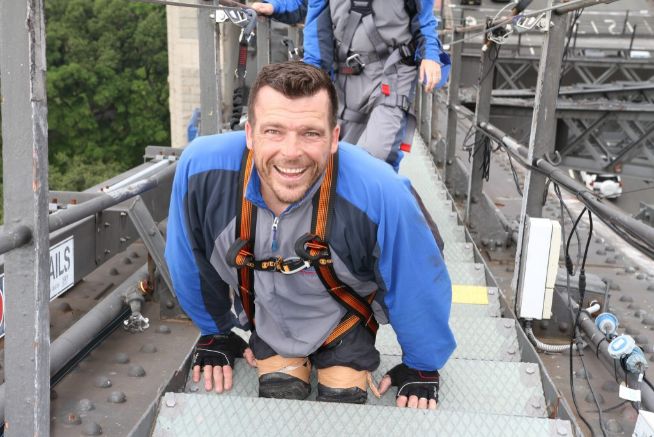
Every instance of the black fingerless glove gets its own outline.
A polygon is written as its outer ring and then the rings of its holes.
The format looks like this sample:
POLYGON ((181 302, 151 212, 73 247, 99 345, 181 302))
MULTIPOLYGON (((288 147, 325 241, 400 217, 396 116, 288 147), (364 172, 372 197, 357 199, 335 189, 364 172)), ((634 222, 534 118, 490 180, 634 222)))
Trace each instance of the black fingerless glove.
POLYGON ((416 370, 408 367, 404 364, 399 364, 386 373, 391 377, 391 384, 398 387, 397 397, 402 396, 410 396, 414 395, 420 398, 433 399, 438 401, 439 383, 440 377, 438 371, 426 371, 416 370))
POLYGON ((221 366, 228 365, 233 367, 234 363, 235 357, 242 357, 244 352, 249 346, 241 337, 231 331, 229 334, 218 334, 201 336, 196 346, 193 358, 193 367, 197 365, 203 367, 207 365, 214 366, 221 366))

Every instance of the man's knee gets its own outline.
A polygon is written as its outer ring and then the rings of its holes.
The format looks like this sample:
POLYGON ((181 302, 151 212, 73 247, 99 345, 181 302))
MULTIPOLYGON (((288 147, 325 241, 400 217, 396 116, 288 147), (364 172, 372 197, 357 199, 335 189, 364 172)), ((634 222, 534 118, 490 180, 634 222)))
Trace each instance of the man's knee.
POLYGON ((311 391, 311 387, 309 382, 311 370, 311 365, 308 358, 286 358, 279 355, 274 355, 267 358, 257 360, 257 365, 259 377, 259 396, 266 398, 297 399, 300 400, 307 398, 311 391))
POLYGON ((318 391, 317 400, 327 402, 339 402, 363 404, 367 401, 367 390, 369 379, 369 372, 365 370, 357 370, 349 367, 341 366, 333 366, 322 369, 318 369, 318 391))

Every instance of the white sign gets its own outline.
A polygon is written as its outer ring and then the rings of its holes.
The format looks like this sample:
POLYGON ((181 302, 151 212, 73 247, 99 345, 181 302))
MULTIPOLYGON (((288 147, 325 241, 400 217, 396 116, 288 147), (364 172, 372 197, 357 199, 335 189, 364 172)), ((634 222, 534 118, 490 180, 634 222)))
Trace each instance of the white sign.
POLYGON ((74 285, 74 243, 73 236, 70 237, 58 243, 50 248, 50 299, 52 300, 74 285))
MULTIPOLYGON (((58 243, 50 248, 50 261, 49 265, 50 281, 50 300, 52 300, 74 285, 74 243, 73 236, 70 237, 58 243)), ((4 273, 0 273, 0 338, 4 336, 5 332, 4 319, 4 293, 5 289, 4 284, 4 273)))

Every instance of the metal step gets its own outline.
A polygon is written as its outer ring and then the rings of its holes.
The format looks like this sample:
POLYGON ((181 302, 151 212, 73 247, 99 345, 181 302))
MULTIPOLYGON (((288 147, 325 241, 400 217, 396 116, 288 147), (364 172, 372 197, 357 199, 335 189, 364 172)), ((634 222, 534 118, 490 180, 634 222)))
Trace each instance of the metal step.
POLYGON ((476 263, 469 263, 451 262, 446 264, 452 284, 471 285, 475 285, 486 286, 486 279, 484 265, 476 263))
POLYGON ((447 263, 456 262, 463 262, 474 263, 474 255, 472 247, 472 243, 466 242, 451 242, 446 245, 444 249, 445 259, 447 263))
MULTIPOLYGON (((537 364, 509 362, 451 359, 441 371, 441 384, 439 392, 439 410, 446 410, 537 417, 543 417, 547 415, 539 371, 537 364)), ((241 360, 237 360, 234 371, 234 388, 221 396, 258 397, 258 385, 256 369, 251 368, 241 360)), ((381 355, 381 364, 373 374, 373 381, 380 381, 386 372, 402 361, 400 356, 381 355)), ((395 406, 395 389, 391 389, 378 399, 369 390, 367 406, 395 406)), ((186 392, 201 394, 205 393, 202 380, 197 384, 189 381, 186 392)), ((307 400, 315 401, 317 389, 315 370, 312 374, 312 392, 307 400)))
MULTIPOLYGON (((450 326, 457 342, 457 347, 452 356, 453 358, 494 361, 504 361, 515 362, 520 361, 520 353, 514 319, 484 317, 480 318, 464 318, 450 317, 450 326)), ((381 354, 388 355, 401 356, 402 352, 400 346, 392 329, 389 325, 381 325, 377 335, 376 346, 381 354)))
MULTIPOLYGON (((481 413, 487 413, 520 416, 546 417, 547 414, 538 364, 528 363, 450 359, 444 368, 440 369, 441 379, 439 394, 439 409, 481 413)), ((373 374, 373 379, 379 382, 386 372, 402 361, 400 356, 382 355, 380 367, 373 374)), ((395 389, 391 389, 391 395, 385 394, 380 400, 369 394, 368 405, 395 406, 394 394, 395 389)))
POLYGON ((213 395, 194 395, 175 393, 167 393, 162 400, 153 435, 155 437, 180 437, 204 435, 230 435, 302 437, 311 436, 371 436, 379 437, 404 435, 483 436, 545 436, 565 437, 574 435, 568 421, 528 417, 519 417, 440 410, 430 411, 391 407, 370 408, 364 405, 354 405, 213 395))
MULTIPOLYGON (((473 412, 481 412, 516 415, 544 416, 546 412, 538 365, 518 362, 519 357, 515 323, 512 319, 470 318, 465 319, 451 318, 450 324, 459 345, 453 355, 441 372, 443 382, 440 391, 440 409, 473 412)), ((381 355, 381 364, 372 376, 378 382, 386 372, 401 361, 402 352, 391 326, 383 325, 378 332, 376 346, 381 355)), ((247 366, 243 360, 237 360, 235 367, 235 381, 233 390, 227 395, 236 396, 257 397, 258 387, 256 370, 247 366)), ((370 395, 368 405, 394 405, 393 393, 388 393, 379 400, 370 395)), ((203 392, 202 381, 197 385, 188 378, 186 392, 203 392)), ((316 383, 314 374, 312 395, 309 399, 315 399, 316 383)))

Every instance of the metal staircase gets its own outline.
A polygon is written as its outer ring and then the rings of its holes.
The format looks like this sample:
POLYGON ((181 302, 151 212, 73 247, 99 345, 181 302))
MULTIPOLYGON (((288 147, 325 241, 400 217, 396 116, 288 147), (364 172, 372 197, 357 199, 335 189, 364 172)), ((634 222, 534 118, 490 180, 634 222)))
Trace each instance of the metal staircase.
MULTIPOLYGON (((185 393, 168 393, 162 400, 153 436, 233 435, 324 436, 466 435, 473 436, 573 436, 573 429, 569 421, 549 419, 539 364, 522 362, 515 319, 501 317, 499 290, 487 286, 484 266, 474 262, 473 245, 466 241, 465 234, 423 142, 416 137, 412 152, 403 159, 401 173, 410 178, 438 226, 445 242, 445 257, 453 285, 453 303, 450 323, 458 344, 452 357, 441 371, 440 399, 437 411, 395 408, 394 387, 379 400, 370 393, 366 406, 314 402, 316 381, 309 401, 278 400, 257 398, 257 370, 249 368, 241 359, 236 364, 234 389, 225 395, 206 394, 201 386, 188 380, 185 393)), ((401 361, 401 349, 390 326, 380 327, 376 345, 382 356, 380 368, 373 375, 378 382, 385 372, 401 361)))

